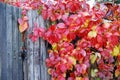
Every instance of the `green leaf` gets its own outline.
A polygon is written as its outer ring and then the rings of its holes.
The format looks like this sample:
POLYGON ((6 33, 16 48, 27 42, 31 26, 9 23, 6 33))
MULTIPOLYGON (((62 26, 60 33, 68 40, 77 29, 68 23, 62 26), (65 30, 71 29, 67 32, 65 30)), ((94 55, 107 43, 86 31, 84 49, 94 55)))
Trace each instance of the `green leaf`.
POLYGON ((41 14, 41 10, 39 10, 36 12, 40 15, 41 14))
POLYGON ((91 63, 94 64, 97 58, 97 55, 92 54, 90 57, 91 63))
POLYGON ((96 80, 102 80, 100 78, 96 78, 96 80))
POLYGON ((92 54, 90 57, 90 60, 92 64, 94 64, 97 58, 97 55, 92 54))
POLYGON ((40 6, 37 12, 38 12, 39 16, 41 14, 43 7, 44 6, 40 6))
POLYGON ((96 73, 98 72, 98 69, 91 69, 91 75, 92 77, 96 77, 96 73))

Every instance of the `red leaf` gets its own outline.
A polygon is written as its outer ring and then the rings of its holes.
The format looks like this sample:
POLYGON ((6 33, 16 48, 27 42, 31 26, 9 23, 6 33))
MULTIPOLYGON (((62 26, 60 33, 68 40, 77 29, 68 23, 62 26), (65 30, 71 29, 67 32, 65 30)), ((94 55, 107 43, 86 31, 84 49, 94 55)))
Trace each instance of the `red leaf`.
POLYGON ((48 30, 52 31, 53 33, 56 29, 56 25, 51 25, 48 30))
POLYGON ((108 41, 109 41, 111 46, 113 47, 119 43, 118 38, 119 37, 115 35, 111 35, 108 39, 108 41))
POLYGON ((59 28, 66 28, 65 24, 63 23, 58 23, 57 26, 59 28))
POLYGON ((69 34, 67 36, 68 40, 74 40, 76 36, 74 32, 69 32, 69 34))
POLYGON ((68 80, 74 80, 74 78, 73 77, 69 77, 68 80))
POLYGON ((38 40, 38 36, 36 36, 32 34, 30 34, 29 37, 32 41, 33 42, 34 42, 38 40))
POLYGON ((27 16, 24 16, 23 19, 24 21, 28 21, 29 20, 27 16))
POLYGON ((60 67, 60 69, 63 73, 66 72, 67 68, 66 64, 61 64, 60 67))
POLYGON ((33 29, 33 35, 35 36, 39 36, 39 28, 35 27, 33 29))
POLYGON ((20 17, 18 20, 18 22, 21 26, 24 22, 20 17))
POLYGON ((60 77, 59 75, 57 80, 66 80, 65 77, 61 76, 60 77))
POLYGON ((42 10, 42 17, 46 20, 48 16, 47 11, 48 10, 42 10))
POLYGON ((26 15, 27 13, 26 9, 23 9, 22 12, 23 15, 26 15))

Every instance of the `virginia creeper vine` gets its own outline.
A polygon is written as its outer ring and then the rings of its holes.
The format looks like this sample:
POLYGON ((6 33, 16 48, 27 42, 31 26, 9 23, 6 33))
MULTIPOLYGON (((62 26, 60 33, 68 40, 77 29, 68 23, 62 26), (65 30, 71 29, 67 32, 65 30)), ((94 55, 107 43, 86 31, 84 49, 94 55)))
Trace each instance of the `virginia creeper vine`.
POLYGON ((52 23, 51 24, 48 28, 48 29, 38 27, 34 27, 32 32, 29 37, 30 37, 33 42, 34 42, 40 38, 42 38, 47 41, 49 42, 49 43, 52 47, 48 51, 49 56, 46 60, 46 64, 48 68, 48 72, 51 76, 51 80, 93 80, 91 79, 100 80, 115 80, 113 79, 119 80, 120 78, 120 6, 116 4, 108 3, 102 4, 96 3, 91 9, 89 5, 90 4, 87 4, 85 0, 59 0, 44 2, 40 0, 36 0, 32 1, 27 1, 23 3, 17 2, 12 4, 22 8, 23 9, 22 13, 23 13, 22 19, 18 19, 19 24, 20 24, 19 28, 20 32, 24 32, 28 28, 28 24, 27 21, 29 20, 25 13, 30 9, 37 9, 39 14, 43 16, 44 20, 48 20, 52 23))

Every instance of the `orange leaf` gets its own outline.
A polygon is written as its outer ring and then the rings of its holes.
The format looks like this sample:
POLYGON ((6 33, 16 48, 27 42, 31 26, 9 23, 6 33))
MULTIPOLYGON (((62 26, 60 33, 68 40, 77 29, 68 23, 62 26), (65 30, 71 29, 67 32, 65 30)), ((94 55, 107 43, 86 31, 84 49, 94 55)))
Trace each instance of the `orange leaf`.
POLYGON ((118 70, 115 71, 115 75, 117 78, 120 74, 120 71, 118 70))
POLYGON ((74 80, 83 80, 82 77, 76 77, 76 79, 74 80))
POLYGON ((26 22, 22 23, 24 24, 19 25, 19 30, 21 33, 28 29, 28 23, 26 22))

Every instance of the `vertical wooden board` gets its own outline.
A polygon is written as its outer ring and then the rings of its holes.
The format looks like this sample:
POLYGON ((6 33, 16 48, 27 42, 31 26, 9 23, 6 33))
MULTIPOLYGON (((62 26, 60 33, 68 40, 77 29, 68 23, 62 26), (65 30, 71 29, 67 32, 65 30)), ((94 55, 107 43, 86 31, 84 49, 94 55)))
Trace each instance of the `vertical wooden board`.
POLYGON ((6 7, 6 32, 7 36, 6 34, 7 40, 6 38, 7 42, 6 49, 7 47, 7 54, 6 52, 7 56, 7 60, 6 58, 7 62, 6 65, 7 63, 7 77, 6 75, 7 79, 5 80, 13 80, 12 75, 12 48, 13 50, 12 45, 12 6, 8 5, 6 7))
MULTIPOLYGON (((2 56, 1 50, 2 49, 1 46, 0 46, 0 80, 1 80, 1 67, 3 67, 1 66, 1 61, 2 59, 1 59, 2 57, 1 57, 2 56)), ((0 35, 0 45, 1 45, 1 39, 2 39, 1 35, 0 35)), ((0 34, 1 34, 1 25, 0 25, 0 34)), ((0 22, 1 22, 1 19, 0 22)), ((1 23, 0 24, 1 24, 1 23)))
MULTIPOLYGON (((40 59, 39 50, 39 40, 37 40, 34 44, 34 70, 35 80, 41 80, 40 77, 40 67, 39 62, 40 64, 39 59, 40 59)), ((37 11, 34 11, 34 20, 32 20, 38 24, 38 26, 40 26, 40 24, 38 15, 37 11), (38 18, 36 18, 37 16, 38 18)))
MULTIPOLYGON (((2 65, 1 67, 2 63, 2 58, 1 60, 2 56, 2 51, 1 53, 2 49, 2 46, 0 46, 0 80, 1 80, 1 71, 2 65)), ((1 36, 2 32, 2 20, 1 18, 0 20, 0 45, 2 45, 2 34, 1 36)), ((2 3, 0 3, 0 19, 1 17, 2 15, 2 3)))
MULTIPOLYGON (((21 39, 21 34, 18 30, 18 46, 19 50, 18 57, 18 73, 19 75, 18 76, 19 80, 23 80, 23 74, 22 69, 23 71, 22 67, 22 64, 21 53, 20 53, 22 45, 22 39, 21 41, 22 37, 21 39)), ((18 13, 18 17, 16 18, 21 18, 22 17, 21 12, 23 10, 19 9, 20 10, 16 13, 18 13)), ((25 80, 26 80, 26 79, 25 78, 25 80)))
POLYGON ((2 56, 1 60, 2 58, 1 62, 2 60, 2 69, 1 76, 1 80, 7 80, 7 69, 6 71, 7 67, 7 64, 6 66, 7 62, 7 57, 6 50, 7 52, 6 43, 6 20, 5 22, 6 18, 6 14, 5 16, 6 13, 5 8, 6 10, 6 5, 2 4, 0 4, 0 8, 1 16, 0 17, 2 20, 1 24, 2 30, 1 32, 3 33, 1 33, 2 37, 1 41, 2 45, 2 49, 1 47, 2 51, 1 49, 2 56))
POLYGON ((33 11, 31 9, 28 13, 29 21, 29 29, 27 31, 27 49, 28 53, 27 51, 28 59, 27 63, 28 67, 28 80, 34 80, 34 73, 33 60, 33 52, 34 54, 33 49, 33 43, 29 38, 29 34, 31 33, 33 25, 33 11))
POLYGON ((42 39, 41 38, 39 43, 39 40, 33 43, 29 38, 28 35, 29 37, 29 35, 32 31, 34 22, 37 22, 38 25, 42 27, 45 27, 45 24, 43 19, 41 15, 39 17, 37 11, 32 11, 32 10, 28 12, 29 22, 29 28, 27 32, 27 42, 28 58, 28 80, 34 80, 32 79, 37 80, 50 80, 50 76, 48 75, 46 66, 45 61, 45 60, 47 56, 45 44, 45 41, 42 39))
POLYGON ((24 78, 23 76, 24 80, 28 80, 28 69, 27 60, 24 60, 23 64, 23 68, 24 74, 23 72, 24 78))
POLYGON ((12 11, 13 6, 8 5, 1 3, 0 4, 0 19, 1 17, 0 22, 0 45, 3 45, 1 46, 0 47, 0 80, 20 80, 24 79, 22 78, 22 70, 21 61, 19 64, 18 58, 18 54, 19 50, 18 50, 20 46, 21 43, 19 43, 17 42, 21 39, 19 37, 20 33, 18 36, 18 30, 17 26, 18 28, 17 20, 18 16, 22 14, 19 14, 19 9, 14 7, 14 8, 12 11), (19 76, 20 74, 21 76, 19 76))
POLYGON ((18 52, 19 54, 18 49, 19 49, 18 46, 18 40, 19 42, 18 37, 18 30, 17 19, 18 13, 17 12, 19 11, 17 7, 12 7, 12 37, 13 35, 12 39, 13 43, 12 44, 13 50, 13 54, 12 52, 13 56, 12 66, 13 70, 12 68, 13 75, 11 76, 13 76, 13 80, 18 80, 18 74, 19 76, 18 71, 18 52))
POLYGON ((41 39, 40 42, 40 68, 41 72, 40 70, 41 80, 50 80, 50 77, 47 72, 47 69, 45 61, 46 60, 46 56, 47 52, 46 54, 45 44, 44 40, 41 39))
MULTIPOLYGON (((41 72, 40 70, 41 80, 50 80, 50 77, 47 72, 47 69, 45 61, 47 56, 46 46, 45 45, 45 41, 42 39, 40 39, 40 68, 41 72)), ((45 28, 45 23, 41 15, 40 14, 39 19, 40 26, 45 28)))

